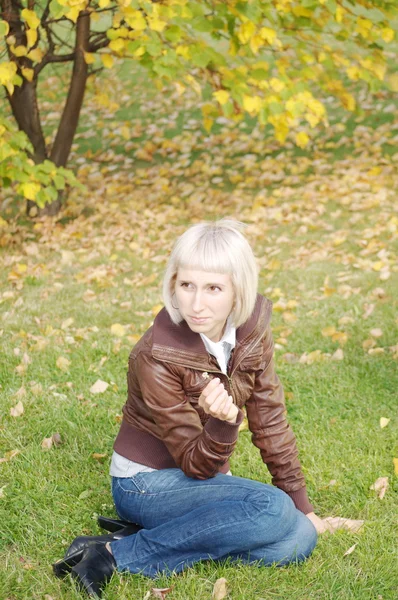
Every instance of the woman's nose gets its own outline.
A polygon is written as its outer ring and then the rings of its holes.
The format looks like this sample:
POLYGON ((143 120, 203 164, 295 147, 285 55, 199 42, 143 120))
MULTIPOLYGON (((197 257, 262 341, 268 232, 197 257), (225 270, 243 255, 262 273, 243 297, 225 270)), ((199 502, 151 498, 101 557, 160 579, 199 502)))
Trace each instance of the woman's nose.
POLYGON ((192 308, 194 312, 200 312, 203 308, 203 301, 202 296, 200 292, 196 292, 194 296, 192 308))

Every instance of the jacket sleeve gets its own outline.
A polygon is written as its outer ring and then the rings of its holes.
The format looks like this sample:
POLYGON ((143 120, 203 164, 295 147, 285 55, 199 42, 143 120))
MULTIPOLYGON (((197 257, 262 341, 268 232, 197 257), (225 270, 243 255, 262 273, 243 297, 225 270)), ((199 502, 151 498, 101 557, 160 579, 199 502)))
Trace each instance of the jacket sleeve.
POLYGON ((286 413, 283 388, 274 368, 273 353, 274 346, 270 327, 269 326, 263 339, 263 360, 260 369, 256 372, 254 388, 252 395, 246 403, 247 416, 249 428, 252 433, 252 443, 259 448, 263 462, 266 464, 272 476, 272 483, 290 495, 298 509, 305 513, 311 512, 313 508, 308 499, 304 477, 298 457, 295 437, 291 428, 286 419, 286 413))
POLYGON ((222 465, 226 463, 234 450, 237 441, 239 426, 244 418, 241 410, 234 425, 210 416, 203 427, 199 415, 185 394, 182 384, 181 376, 178 371, 178 366, 168 364, 157 361, 145 353, 139 353, 134 362, 135 373, 140 383, 141 394, 144 402, 158 428, 159 435, 176 463, 189 478, 205 479, 215 476, 222 465))

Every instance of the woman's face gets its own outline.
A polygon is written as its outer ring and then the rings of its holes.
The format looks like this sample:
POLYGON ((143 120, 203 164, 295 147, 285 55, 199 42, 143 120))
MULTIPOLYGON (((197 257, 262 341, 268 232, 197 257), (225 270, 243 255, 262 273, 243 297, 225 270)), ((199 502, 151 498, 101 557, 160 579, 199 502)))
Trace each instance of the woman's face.
POLYGON ((178 268, 175 286, 177 305, 182 316, 192 331, 205 334, 210 339, 216 342, 221 340, 226 321, 233 307, 234 301, 234 292, 230 274, 215 273, 184 268, 178 268))

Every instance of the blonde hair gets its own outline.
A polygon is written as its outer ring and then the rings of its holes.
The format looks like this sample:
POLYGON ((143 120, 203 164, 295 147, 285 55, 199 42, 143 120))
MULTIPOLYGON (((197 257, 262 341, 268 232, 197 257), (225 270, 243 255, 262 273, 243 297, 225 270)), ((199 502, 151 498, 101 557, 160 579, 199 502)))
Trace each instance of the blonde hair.
POLYGON ((241 232, 245 225, 231 219, 222 219, 215 222, 205 222, 193 225, 178 238, 171 253, 167 266, 163 282, 163 301, 172 321, 177 324, 183 320, 181 313, 173 304, 177 272, 180 267, 217 273, 225 273, 231 276, 235 296, 233 309, 230 316, 235 328, 247 321, 253 311, 256 299, 258 280, 258 270, 255 257, 249 243, 241 232))

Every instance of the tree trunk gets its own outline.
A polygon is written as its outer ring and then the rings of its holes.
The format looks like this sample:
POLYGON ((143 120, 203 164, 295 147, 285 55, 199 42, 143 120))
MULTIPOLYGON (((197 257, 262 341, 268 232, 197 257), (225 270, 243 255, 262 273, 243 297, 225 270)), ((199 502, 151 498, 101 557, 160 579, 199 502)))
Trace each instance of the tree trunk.
POLYGON ((76 28, 75 57, 69 91, 59 126, 50 155, 50 159, 58 166, 66 166, 77 127, 84 96, 88 74, 88 67, 84 57, 84 52, 88 51, 90 28, 90 15, 86 13, 81 13, 77 21, 76 28))

